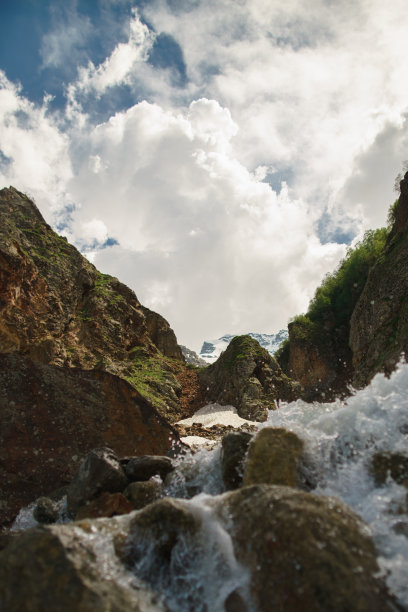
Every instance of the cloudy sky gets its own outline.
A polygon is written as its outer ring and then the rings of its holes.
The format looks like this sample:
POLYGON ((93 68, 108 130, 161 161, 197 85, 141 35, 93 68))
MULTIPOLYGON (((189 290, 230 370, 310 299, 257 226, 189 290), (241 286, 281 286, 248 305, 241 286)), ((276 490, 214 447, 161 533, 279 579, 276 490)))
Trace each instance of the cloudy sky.
POLYGON ((325 273, 334 269, 350 243, 368 229, 384 225, 388 208, 394 199, 393 182, 408 154, 408 14, 405 0, 189 0, 1 0, 0 9, 0 187, 12 185, 32 196, 47 220, 93 260, 98 269, 116 276, 134 289, 141 302, 166 316, 181 342, 197 351, 204 339, 214 339, 225 333, 276 332, 305 307, 325 273))

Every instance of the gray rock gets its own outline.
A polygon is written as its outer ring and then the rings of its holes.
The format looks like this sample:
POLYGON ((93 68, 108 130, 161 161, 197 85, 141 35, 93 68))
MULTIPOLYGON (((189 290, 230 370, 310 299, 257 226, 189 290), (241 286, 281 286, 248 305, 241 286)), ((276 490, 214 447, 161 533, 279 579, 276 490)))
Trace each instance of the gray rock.
POLYGON ((126 475, 130 481, 148 481, 152 476, 159 475, 163 481, 167 475, 174 470, 174 465, 172 461, 169 457, 149 455, 145 455, 138 457, 134 457, 124 463, 124 468, 126 475))
POLYGON ((81 464, 78 471, 70 485, 67 492, 67 508, 70 516, 74 516, 79 508, 96 497, 103 492, 107 492, 114 493, 123 491, 128 484, 128 480, 118 459, 114 452, 106 447, 95 449, 90 452, 81 464))

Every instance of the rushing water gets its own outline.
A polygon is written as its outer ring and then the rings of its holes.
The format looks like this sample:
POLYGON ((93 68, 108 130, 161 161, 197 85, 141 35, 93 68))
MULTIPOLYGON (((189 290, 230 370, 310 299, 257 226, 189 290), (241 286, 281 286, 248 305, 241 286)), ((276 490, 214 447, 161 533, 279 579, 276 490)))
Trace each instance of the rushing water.
MULTIPOLYGON (((294 432, 303 440, 305 445, 302 476, 317 495, 333 495, 339 497, 364 519, 369 526, 379 553, 379 565, 389 587, 408 611, 408 535, 407 488, 397 484, 389 476, 382 486, 376 486, 371 469, 372 459, 377 452, 398 452, 408 457, 408 365, 402 362, 389 379, 378 374, 368 387, 356 393, 344 402, 308 404, 300 400, 280 406, 278 410, 270 412, 267 422, 259 427, 283 427, 294 432)), ((165 575, 155 575, 153 586, 164 592, 171 610, 190 610, 193 593, 200 593, 200 601, 208 604, 202 609, 221 610, 225 595, 231 592, 235 585, 245 583, 243 571, 235 562, 231 541, 211 514, 211 496, 224 492, 220 464, 220 444, 215 449, 198 451, 179 458, 177 469, 166 483, 165 495, 191 500, 187 502, 195 513, 200 513, 205 532, 201 551, 195 554, 180 540, 180 550, 175 551, 174 564, 165 575), (184 585, 184 591, 174 586, 181 581, 184 585)), ((151 576, 154 565, 154 551, 149 549, 149 542, 144 542, 145 549, 134 569, 139 577, 151 576)), ((14 527, 24 528, 33 524, 31 508, 22 510, 14 527)), ((61 507, 61 521, 65 515, 61 507)), ((195 601, 196 610, 201 609, 195 601)))

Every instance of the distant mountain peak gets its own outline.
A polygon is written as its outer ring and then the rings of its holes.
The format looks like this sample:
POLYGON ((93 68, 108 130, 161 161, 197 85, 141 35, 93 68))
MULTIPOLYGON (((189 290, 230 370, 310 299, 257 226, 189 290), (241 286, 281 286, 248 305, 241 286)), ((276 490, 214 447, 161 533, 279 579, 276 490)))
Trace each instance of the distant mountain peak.
MULTIPOLYGON (((207 363, 212 363, 217 360, 220 355, 227 347, 233 338, 239 334, 226 334, 216 340, 204 341, 200 352, 199 357, 207 363)), ((274 354, 282 342, 288 337, 288 333, 287 329, 283 329, 274 334, 256 333, 251 332, 248 335, 258 341, 260 345, 268 351, 272 355, 274 354)))

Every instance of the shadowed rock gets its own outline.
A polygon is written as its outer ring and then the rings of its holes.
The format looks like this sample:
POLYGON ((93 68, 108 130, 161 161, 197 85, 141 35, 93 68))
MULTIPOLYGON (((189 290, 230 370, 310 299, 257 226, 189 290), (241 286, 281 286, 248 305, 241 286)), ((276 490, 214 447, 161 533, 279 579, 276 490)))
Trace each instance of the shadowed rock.
POLYGON ((59 487, 69 484, 78 468, 80 461, 91 449, 107 445, 121 455, 165 454, 179 443, 178 434, 134 388, 119 378, 102 371, 88 371, 39 364, 15 354, 0 355, 0 498, 2 502, 0 509, 0 523, 12 519, 21 507, 59 487))
POLYGON ((67 495, 67 511, 72 518, 76 515, 78 508, 89 502, 97 497, 103 492, 114 493, 123 491, 128 484, 128 480, 118 459, 112 449, 106 448, 98 448, 91 451, 82 462, 78 470, 68 488, 67 495))

